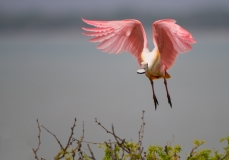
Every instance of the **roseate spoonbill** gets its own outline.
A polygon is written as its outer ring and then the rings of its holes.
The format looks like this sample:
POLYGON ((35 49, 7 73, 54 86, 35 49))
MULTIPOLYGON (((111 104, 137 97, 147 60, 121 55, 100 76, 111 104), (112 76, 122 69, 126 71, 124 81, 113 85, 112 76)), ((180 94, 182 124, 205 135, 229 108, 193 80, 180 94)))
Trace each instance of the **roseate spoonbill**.
POLYGON ((139 65, 141 65, 141 62, 146 62, 147 66, 144 73, 148 78, 151 83, 155 108, 156 109, 159 104, 154 91, 154 83, 152 81, 163 77, 167 95, 168 101, 172 109, 172 104, 170 96, 168 90, 167 83, 166 79, 171 78, 167 71, 174 63, 179 53, 189 52, 192 48, 191 44, 195 43, 194 39, 190 33, 175 23, 176 21, 172 19, 164 19, 155 21, 152 25, 153 35, 153 40, 155 48, 150 52, 148 48, 147 39, 146 34, 142 25, 140 21, 133 19, 128 19, 117 21, 100 21, 88 20, 81 18, 84 22, 90 25, 95 26, 95 28, 81 28, 84 30, 89 32, 82 33, 87 36, 93 36, 94 38, 90 39, 90 42, 100 42, 97 48, 104 52, 118 54, 122 52, 130 52, 137 60, 139 65))

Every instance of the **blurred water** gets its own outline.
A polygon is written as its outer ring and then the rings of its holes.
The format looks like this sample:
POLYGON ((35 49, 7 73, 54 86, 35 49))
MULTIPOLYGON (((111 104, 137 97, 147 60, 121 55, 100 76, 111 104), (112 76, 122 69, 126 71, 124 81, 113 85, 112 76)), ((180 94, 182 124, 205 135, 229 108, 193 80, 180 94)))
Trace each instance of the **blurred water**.
MULTIPOLYGON (((203 139, 207 141, 205 148, 223 149, 223 145, 218 142, 220 138, 229 135, 228 125, 229 119, 228 115, 229 111, 228 103, 229 87, 229 66, 228 62, 229 56, 229 29, 198 30, 194 28, 187 28, 193 35, 197 41, 190 53, 179 56, 176 63, 169 71, 171 78, 168 83, 173 105, 173 110, 168 105, 163 80, 155 81, 155 91, 160 104, 157 111, 155 111, 149 81, 142 75, 135 74, 138 66, 135 60, 130 54, 112 55, 102 53, 95 49, 96 45, 88 42, 88 37, 84 37, 81 30, 65 28, 60 30, 9 32, 2 33, 0 39, 0 142, 0 159, 35 159, 31 148, 37 146, 37 137, 38 131, 36 121, 37 117, 41 123, 52 131, 65 144, 70 133, 70 128, 75 117, 78 119, 74 138, 80 138, 82 130, 82 121, 85 121, 85 140, 101 142, 112 138, 93 122, 96 117, 108 129, 113 122, 117 134, 124 138, 137 141, 141 120, 141 111, 146 110, 145 117, 146 124, 144 142, 145 148, 150 144, 165 145, 175 134, 175 140, 172 144, 181 144, 184 150, 182 156, 191 151, 193 139, 203 139)), ((51 160, 58 151, 58 144, 51 135, 42 130, 41 137, 41 146, 39 155, 51 160)), ((146 28, 150 49, 153 49, 150 28, 146 28)), ((101 158, 101 152, 96 151, 95 155, 101 158)))

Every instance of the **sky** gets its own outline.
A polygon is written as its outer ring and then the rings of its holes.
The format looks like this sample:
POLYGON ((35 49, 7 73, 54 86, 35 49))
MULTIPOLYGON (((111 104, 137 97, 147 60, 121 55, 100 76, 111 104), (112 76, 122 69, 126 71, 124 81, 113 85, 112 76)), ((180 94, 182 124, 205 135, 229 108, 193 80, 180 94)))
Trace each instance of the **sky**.
POLYGON ((208 9, 219 8, 223 8, 228 9, 229 2, 225 0, 216 1, 212 0, 198 0, 190 1, 192 0, 184 1, 180 0, 166 1, 142 1, 144 2, 126 0, 126 1, 119 0, 113 1, 108 1, 106 2, 102 0, 96 0, 98 1, 90 0, 83 1, 77 0, 72 0, 64 1, 60 0, 50 1, 23 0, 19 1, 15 0, 2 0, 0 3, 0 8, 1 12, 9 14, 16 14, 25 13, 29 11, 41 11, 45 13, 56 15, 57 14, 61 14, 71 12, 80 12, 85 13, 92 12, 100 10, 102 11, 109 12, 116 10, 118 8, 131 8, 134 10, 143 12, 149 10, 154 10, 164 12, 182 12, 182 14, 193 12, 196 10, 208 9))
MULTIPOLYGON (((152 1, 124 1, 118 0, 109 2, 89 0, 60 1, 2 0, 0 4, 0 12, 3 18, 0 22, 0 105, 0 159, 6 159, 31 160, 35 158, 31 149, 36 147, 38 131, 36 121, 37 117, 40 123, 56 134, 56 135, 64 145, 67 141, 74 118, 78 118, 74 136, 78 139, 82 133, 82 126, 83 120, 85 127, 85 141, 102 142, 111 138, 105 131, 93 122, 96 117, 108 130, 113 122, 116 133, 121 137, 136 141, 141 123, 142 110, 145 110, 145 120, 146 124, 143 145, 146 147, 152 144, 163 146, 175 136, 174 145, 179 144, 183 147, 182 158, 192 150, 192 139, 204 139, 208 143, 203 147, 210 149, 215 148, 221 151, 225 144, 220 144, 219 139, 228 135, 229 110, 228 103, 229 88, 228 84, 229 78, 228 64, 229 36, 227 13, 229 6, 228 1, 201 0, 197 1, 170 1, 166 2, 152 1), (167 102, 164 85, 162 80, 155 81, 155 90, 159 103, 158 110, 154 110, 151 87, 146 76, 136 74, 138 66, 134 58, 129 54, 112 55, 103 53, 96 49, 97 44, 88 42, 89 38, 82 35, 82 27, 89 27, 81 21, 81 17, 87 18, 112 20, 113 19, 136 18, 143 22, 147 34, 150 51, 153 47, 151 25, 157 19, 170 17, 176 19, 178 24, 190 31, 197 42, 189 53, 179 55, 175 64, 168 72, 172 78, 168 80, 168 86, 173 105, 172 110, 167 102), (51 25, 47 28, 43 27, 52 20, 57 24, 60 18, 61 24, 70 23, 62 28, 51 25), (33 20, 23 21, 23 25, 17 25, 23 20, 19 17, 31 16, 33 20), (34 14, 43 15, 41 19, 35 18, 34 14), (191 14, 197 14, 196 18, 191 19, 191 14), (210 13, 209 10, 214 11, 211 15, 203 13, 210 13), (198 23, 203 20, 205 25, 198 23), (73 18, 66 19, 71 14, 73 18)), ((41 146, 38 155, 51 160, 58 151, 58 144, 52 136, 42 129, 41 138, 41 146)), ((97 150, 97 146, 92 146, 96 156, 101 158, 102 152, 97 150)))
POLYGON ((190 1, 192 0, 184 1, 180 0, 166 1, 146 1, 142 2, 126 0, 124 1, 119 0, 115 1, 93 0, 81 1, 83 0, 74 0, 64 1, 60 0, 54 1, 46 1, 24 0, 17 1, 15 0, 2 0, 0 3, 0 28, 26 28, 31 27, 38 28, 42 28, 42 26, 51 26, 51 28, 66 25, 78 26, 82 25, 80 18, 95 19, 102 19, 106 20, 115 19, 128 19, 132 18, 137 19, 141 19, 144 25, 151 25, 153 21, 163 18, 174 18, 184 24, 191 26, 199 27, 224 26, 229 27, 229 2, 225 0, 218 1, 210 0, 190 1))

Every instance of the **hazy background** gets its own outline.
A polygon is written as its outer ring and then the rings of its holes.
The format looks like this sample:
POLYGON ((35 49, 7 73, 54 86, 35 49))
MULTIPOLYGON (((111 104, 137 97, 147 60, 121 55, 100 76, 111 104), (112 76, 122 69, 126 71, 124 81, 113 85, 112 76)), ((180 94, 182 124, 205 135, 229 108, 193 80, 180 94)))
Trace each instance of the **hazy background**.
MULTIPOLYGON (((113 1, 95 0, 48 1, 22 0, 0 0, 0 160, 7 160, 15 159, 20 160, 31 160, 35 158, 31 149, 37 147, 37 139, 38 131, 36 119, 54 133, 65 146, 74 118, 78 119, 74 137, 80 138, 82 130, 82 122, 85 122, 85 140, 90 141, 102 142, 111 138, 105 131, 94 122, 94 118, 98 118, 101 123, 109 129, 112 122, 119 137, 137 141, 138 133, 141 122, 141 111, 146 110, 145 117, 146 124, 143 144, 146 148, 150 144, 165 145, 175 135, 174 145, 179 144, 183 145, 182 159, 192 150, 192 139, 203 139, 207 141, 205 148, 222 150, 225 143, 219 144, 219 138, 229 135, 229 108, 228 104, 229 94, 229 53, 229 1, 202 0, 150 1, 143 1, 117 0, 113 1), (133 18, 140 20, 143 24, 147 33, 149 46, 153 50, 151 25, 154 21, 163 18, 174 18, 182 26, 192 33, 197 42, 193 47, 192 51, 184 55, 180 55, 175 64, 169 71, 172 78, 167 81, 173 105, 173 110, 168 105, 163 80, 155 81, 155 90, 159 103, 158 111, 155 111, 150 84, 145 76, 136 74, 138 66, 135 60, 130 54, 112 55, 102 53, 95 48, 97 44, 89 43, 88 38, 83 36, 81 27, 86 25, 81 21, 81 17, 89 19, 106 20, 133 18)), ((58 151, 58 144, 52 136, 42 129, 40 150, 38 155, 51 160, 58 151)), ((94 154, 101 160, 102 150, 96 150, 97 146, 93 146, 94 154)))

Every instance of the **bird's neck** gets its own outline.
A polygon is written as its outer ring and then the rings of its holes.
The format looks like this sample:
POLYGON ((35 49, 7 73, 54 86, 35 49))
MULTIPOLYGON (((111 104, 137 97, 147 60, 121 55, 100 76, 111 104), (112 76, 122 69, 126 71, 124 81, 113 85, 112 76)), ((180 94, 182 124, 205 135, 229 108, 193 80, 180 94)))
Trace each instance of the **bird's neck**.
POLYGON ((148 68, 150 69, 155 66, 157 66, 160 62, 160 54, 157 48, 154 48, 151 53, 148 48, 145 49, 143 49, 143 51, 141 55, 142 61, 147 62, 148 64, 148 68))

